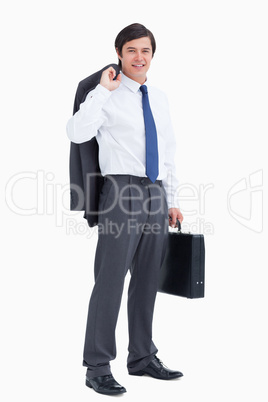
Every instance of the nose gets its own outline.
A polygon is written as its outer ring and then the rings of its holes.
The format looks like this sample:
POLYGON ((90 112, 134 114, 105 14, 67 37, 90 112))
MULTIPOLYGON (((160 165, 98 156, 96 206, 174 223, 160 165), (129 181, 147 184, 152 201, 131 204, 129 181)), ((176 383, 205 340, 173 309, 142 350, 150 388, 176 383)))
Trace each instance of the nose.
POLYGON ((139 50, 136 54, 136 60, 140 60, 144 57, 142 57, 142 54, 139 50))

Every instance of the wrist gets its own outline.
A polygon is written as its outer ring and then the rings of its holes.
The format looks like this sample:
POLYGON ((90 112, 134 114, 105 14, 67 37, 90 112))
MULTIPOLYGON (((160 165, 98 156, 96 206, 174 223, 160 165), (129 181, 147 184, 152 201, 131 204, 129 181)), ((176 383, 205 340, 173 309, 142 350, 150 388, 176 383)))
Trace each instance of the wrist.
POLYGON ((109 91, 111 91, 109 85, 108 85, 104 83, 100 82, 100 85, 104 88, 109 91))
POLYGON ((108 88, 100 83, 99 83, 96 88, 98 92, 99 93, 100 93, 105 96, 109 96, 108 95, 110 96, 111 92, 108 88))

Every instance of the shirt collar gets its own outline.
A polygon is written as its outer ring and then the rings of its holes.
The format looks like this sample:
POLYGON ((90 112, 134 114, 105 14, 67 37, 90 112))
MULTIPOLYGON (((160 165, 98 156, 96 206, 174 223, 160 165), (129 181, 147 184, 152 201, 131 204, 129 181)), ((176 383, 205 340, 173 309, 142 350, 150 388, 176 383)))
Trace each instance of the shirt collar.
MULTIPOLYGON (((136 93, 137 93, 140 88, 141 84, 131 79, 125 75, 121 72, 122 79, 121 80, 122 83, 133 92, 136 93)), ((146 81, 146 86, 147 84, 147 79, 146 81)))

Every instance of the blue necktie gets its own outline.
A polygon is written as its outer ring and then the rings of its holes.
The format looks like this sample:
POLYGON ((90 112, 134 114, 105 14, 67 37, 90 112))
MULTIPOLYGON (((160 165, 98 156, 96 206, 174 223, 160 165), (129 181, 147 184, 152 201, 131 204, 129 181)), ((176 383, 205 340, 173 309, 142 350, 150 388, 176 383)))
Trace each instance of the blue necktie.
POLYGON ((153 183, 155 182, 157 178, 159 173, 158 164, 158 152, 157 135, 156 128, 149 102, 147 86, 143 84, 140 88, 142 95, 142 100, 144 119, 145 126, 146 146, 146 174, 153 183))

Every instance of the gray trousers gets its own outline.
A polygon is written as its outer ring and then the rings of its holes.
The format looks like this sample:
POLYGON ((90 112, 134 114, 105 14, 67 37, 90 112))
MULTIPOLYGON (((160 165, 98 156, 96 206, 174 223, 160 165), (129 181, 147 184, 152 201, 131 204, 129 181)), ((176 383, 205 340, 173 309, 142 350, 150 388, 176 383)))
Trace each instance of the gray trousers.
POLYGON ((125 277, 129 269, 131 275, 128 292, 128 319, 129 341, 127 365, 129 373, 144 369, 158 351, 152 340, 152 325, 155 300, 158 287, 158 274, 164 255, 168 232, 168 210, 165 191, 160 180, 153 184, 148 178, 126 175, 113 175, 105 177, 100 197, 99 206, 98 240, 94 264, 95 283, 90 299, 88 313, 83 360, 83 365, 88 367, 87 374, 89 378, 110 374, 110 363, 116 356, 115 330, 123 291, 125 277))

